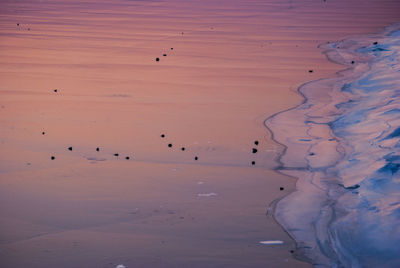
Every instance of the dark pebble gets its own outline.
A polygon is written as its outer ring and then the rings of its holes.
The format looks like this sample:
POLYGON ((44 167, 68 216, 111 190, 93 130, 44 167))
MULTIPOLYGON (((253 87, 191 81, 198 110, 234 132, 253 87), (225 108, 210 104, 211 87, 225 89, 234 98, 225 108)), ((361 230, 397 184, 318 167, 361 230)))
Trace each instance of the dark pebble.
POLYGON ((128 156, 126 156, 125 159, 128 160, 131 158, 128 156))
POLYGON ((53 156, 51 156, 51 160, 54 160, 56 158, 53 156))
POLYGON ((255 148, 253 148, 252 151, 253 154, 257 153, 258 150, 255 148))
POLYGON ((376 45, 379 43, 377 42, 372 43, 375 45, 376 45))
POLYGON ((118 157, 120 155, 117 153, 115 153, 114 156, 118 157))
POLYGON ((182 147, 181 150, 184 151, 185 151, 185 147, 182 147))
POLYGON ((294 250, 290 250, 290 253, 294 253, 294 250))
POLYGON ((42 135, 45 135, 45 132, 42 132, 42 135))
POLYGON ((101 149, 98 147, 97 146, 96 151, 99 151, 101 149))
POLYGON ((163 54, 164 57, 168 56, 166 55, 168 54, 163 54))
POLYGON ((73 148, 72 147, 68 147, 68 150, 72 151, 73 148))
POLYGON ((165 134, 161 134, 161 138, 164 138, 165 136, 165 134))
POLYGON ((172 147, 172 144, 168 144, 168 147, 172 147))
POLYGON ((351 61, 351 64, 354 64, 355 62, 356 61, 351 61))
POLYGON ((259 141, 255 140, 257 141, 254 141, 254 144, 257 145, 259 144, 259 141))
POLYGON ((310 70, 307 72, 312 73, 313 73, 313 70, 310 70))
POLYGON ((313 153, 309 153, 310 156, 312 156, 316 154, 312 152, 313 153))
POLYGON ((28 31, 30 31, 30 28, 28 28, 28 31))
POLYGON ((56 93, 59 91, 56 89, 52 90, 56 93))
POLYGON ((197 161, 198 159, 198 157, 196 155, 194 159, 197 161))
POLYGON ((157 56, 156 61, 158 62, 160 60, 157 56))
POLYGON ((283 191, 284 189, 284 187, 280 187, 280 191, 283 191))
POLYGON ((251 164, 254 165, 255 165, 255 161, 252 161, 251 164))
POLYGON ((172 51, 174 48, 171 48, 172 51))
POLYGON ((17 23, 17 27, 18 26, 21 24, 17 23))

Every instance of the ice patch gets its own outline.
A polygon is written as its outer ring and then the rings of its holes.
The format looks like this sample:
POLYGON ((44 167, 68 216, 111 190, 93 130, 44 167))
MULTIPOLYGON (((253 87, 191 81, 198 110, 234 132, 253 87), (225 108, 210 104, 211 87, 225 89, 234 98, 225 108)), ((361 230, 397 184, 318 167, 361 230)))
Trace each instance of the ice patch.
POLYGON ((265 241, 261 241, 258 243, 265 245, 279 245, 284 243, 283 241, 277 240, 269 240, 265 241))
POLYGON ((201 193, 197 195, 200 197, 206 197, 217 196, 218 194, 213 192, 211 193, 201 193))

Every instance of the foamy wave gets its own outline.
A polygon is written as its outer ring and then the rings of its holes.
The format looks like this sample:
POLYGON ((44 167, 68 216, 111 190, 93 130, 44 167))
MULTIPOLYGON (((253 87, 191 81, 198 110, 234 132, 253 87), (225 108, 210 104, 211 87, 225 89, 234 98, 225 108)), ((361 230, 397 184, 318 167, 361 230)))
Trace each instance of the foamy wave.
POLYGON ((329 59, 350 67, 339 73, 337 77, 315 81, 303 85, 298 91, 305 97, 304 103, 295 108, 277 114, 267 120, 266 125, 272 131, 274 139, 286 147, 280 159, 282 172, 297 177, 297 191, 289 195, 277 204, 275 215, 277 219, 295 239, 306 256, 310 258, 315 266, 328 267, 400 267, 400 91, 400 27, 398 25, 387 29, 383 34, 354 38, 323 46, 329 59))

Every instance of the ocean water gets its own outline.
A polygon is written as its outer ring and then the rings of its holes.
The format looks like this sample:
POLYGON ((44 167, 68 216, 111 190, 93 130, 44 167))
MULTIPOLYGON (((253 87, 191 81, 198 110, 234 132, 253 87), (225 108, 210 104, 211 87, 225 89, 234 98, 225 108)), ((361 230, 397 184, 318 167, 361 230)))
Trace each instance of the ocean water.
POLYGON ((279 159, 281 172, 298 178, 297 190, 278 202, 275 209, 275 217, 297 242, 299 252, 317 267, 400 267, 400 25, 393 25, 380 34, 353 37, 339 42, 326 44, 322 46, 328 59, 348 67, 334 77, 310 82, 299 87, 299 93, 304 96, 304 102, 297 107, 279 113, 266 120, 266 126, 270 129, 274 139, 283 146, 284 150, 279 159))

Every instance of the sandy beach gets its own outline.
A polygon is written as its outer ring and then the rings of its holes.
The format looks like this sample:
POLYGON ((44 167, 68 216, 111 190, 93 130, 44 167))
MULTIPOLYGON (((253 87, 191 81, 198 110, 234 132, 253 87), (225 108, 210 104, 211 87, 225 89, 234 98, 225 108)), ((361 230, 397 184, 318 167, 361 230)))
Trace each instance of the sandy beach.
POLYGON ((327 60, 318 45, 352 36, 378 32, 387 26, 400 20, 400 1, 279 1, 275 0, 195 1, 39 1, 1 1, 0 9, 0 267, 115 267, 120 264, 131 267, 311 267, 296 249, 296 243, 274 219, 272 212, 274 202, 295 190, 296 179, 276 172, 277 158, 284 148, 272 140, 263 120, 276 113, 297 105, 303 101, 296 89, 305 82, 331 76, 345 67, 327 60), (260 241, 283 241, 277 245, 264 245, 260 241))

